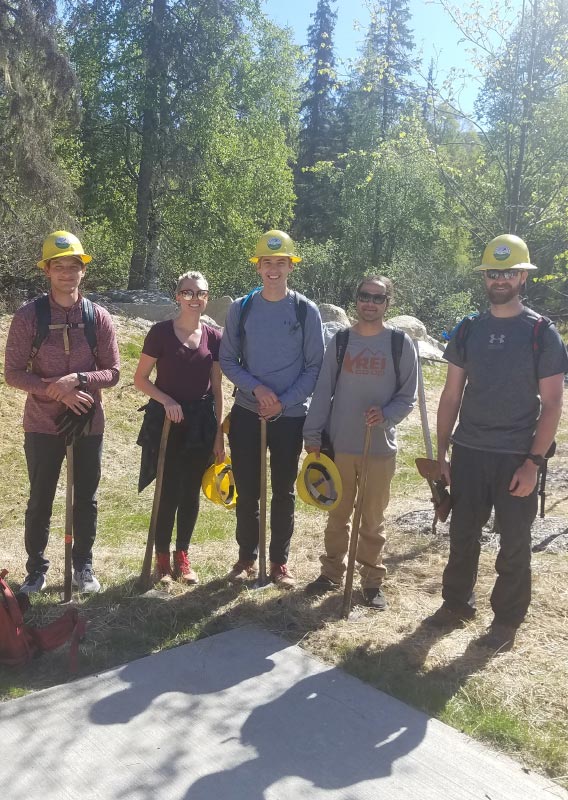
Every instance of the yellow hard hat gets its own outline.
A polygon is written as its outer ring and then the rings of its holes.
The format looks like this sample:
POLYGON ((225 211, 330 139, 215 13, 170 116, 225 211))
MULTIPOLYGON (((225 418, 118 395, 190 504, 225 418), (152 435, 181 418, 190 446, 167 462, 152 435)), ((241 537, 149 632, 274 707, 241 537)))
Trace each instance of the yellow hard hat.
POLYGON ((288 234, 279 230, 270 230, 261 236, 257 243, 254 257, 250 258, 251 263, 257 263, 260 258, 268 256, 282 256, 289 257, 293 263, 299 263, 302 259, 296 254, 294 242, 288 234))
POLYGON ((56 258, 67 256, 77 256, 85 265, 92 261, 91 256, 84 253, 83 246, 77 237, 66 231, 60 230, 52 233, 47 236, 43 243, 42 252, 42 260, 36 264, 40 269, 44 269, 49 261, 56 258))
POLYGON ((520 270, 535 270, 538 268, 530 263, 529 251, 527 245, 520 237, 510 234, 505 234, 496 237, 488 243, 484 251, 481 265, 475 268, 475 271, 519 269, 520 270))
POLYGON ((342 492, 342 483, 340 474, 334 462, 327 456, 322 453, 317 457, 315 453, 310 453, 305 458, 296 483, 296 487, 299 497, 308 504, 325 511, 332 511, 340 501, 342 492))
POLYGON ((213 463, 205 472, 202 479, 202 490, 206 497, 211 501, 228 509, 234 508, 236 504, 237 493, 234 481, 231 463, 227 458, 219 464, 213 463))

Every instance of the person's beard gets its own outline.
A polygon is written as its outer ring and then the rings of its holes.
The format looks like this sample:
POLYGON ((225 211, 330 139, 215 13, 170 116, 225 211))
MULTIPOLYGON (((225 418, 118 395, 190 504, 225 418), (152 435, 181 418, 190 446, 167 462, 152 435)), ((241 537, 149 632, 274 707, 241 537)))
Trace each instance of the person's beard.
POLYGON ((505 304, 509 302, 519 295, 519 288, 510 286, 502 287, 499 290, 494 286, 487 289, 488 296, 492 304, 497 305, 505 304))

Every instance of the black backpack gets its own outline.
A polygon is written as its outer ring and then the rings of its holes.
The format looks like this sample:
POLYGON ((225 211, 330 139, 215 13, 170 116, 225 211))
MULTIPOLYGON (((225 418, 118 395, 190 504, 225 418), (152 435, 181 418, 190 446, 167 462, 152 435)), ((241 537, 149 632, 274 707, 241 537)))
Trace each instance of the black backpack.
MULTIPOLYGON (((538 368, 539 362, 543 349, 544 336, 547 329, 553 325, 552 321, 546 316, 538 316, 533 327, 532 334, 532 348, 535 372, 538 381, 538 368)), ((461 360, 465 362, 465 353, 466 343, 472 326, 481 316, 477 313, 472 313, 461 320, 446 339, 456 338, 456 347, 461 360)))
POLYGON ((97 339, 94 306, 91 301, 83 297, 81 301, 82 323, 67 323, 51 324, 51 312, 48 294, 44 294, 34 300, 36 319, 36 331, 33 341, 28 363, 28 368, 37 355, 50 330, 65 329, 83 329, 85 337, 96 360, 97 357, 97 339))

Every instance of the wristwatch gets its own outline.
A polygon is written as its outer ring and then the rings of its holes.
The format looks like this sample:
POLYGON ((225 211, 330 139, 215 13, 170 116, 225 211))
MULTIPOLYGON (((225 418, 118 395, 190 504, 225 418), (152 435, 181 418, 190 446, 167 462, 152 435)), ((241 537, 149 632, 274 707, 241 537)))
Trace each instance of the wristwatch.
POLYGON ((530 453, 526 454, 526 459, 531 461, 539 467, 543 467, 545 463, 546 459, 541 455, 530 453))
POLYGON ((87 386, 87 378, 85 374, 86 373, 78 372, 77 375, 78 383, 78 387, 76 388, 85 389, 87 386))

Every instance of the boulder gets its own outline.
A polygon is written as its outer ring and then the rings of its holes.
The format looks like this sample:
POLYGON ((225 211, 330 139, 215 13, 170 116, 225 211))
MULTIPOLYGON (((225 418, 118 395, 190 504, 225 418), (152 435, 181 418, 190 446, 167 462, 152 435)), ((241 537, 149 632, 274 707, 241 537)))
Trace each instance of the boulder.
POLYGON ((325 322, 323 324, 324 342, 326 348, 333 337, 338 331, 343 329, 348 326, 336 321, 331 321, 325 322))
POLYGON ((218 327, 224 327, 226 317, 229 307, 233 301, 231 297, 227 296, 221 296, 223 297, 210 299, 206 310, 209 317, 216 321, 218 327))
POLYGON ((345 311, 341 308, 331 304, 323 303, 318 305, 323 323, 335 322, 339 323, 342 328, 350 325, 349 319, 345 311))
POLYGON ((418 341, 418 347, 421 358, 425 359, 442 361, 443 347, 432 337, 428 335, 425 325, 421 321, 414 317, 409 315, 401 315, 388 319, 388 323, 394 327, 402 329, 412 338, 418 341))
POLYGON ((178 307, 170 296, 154 290, 110 290, 102 293, 91 293, 87 296, 94 302, 98 303, 108 309, 111 313, 132 318, 140 318, 155 322, 172 318, 176 315, 178 307))

